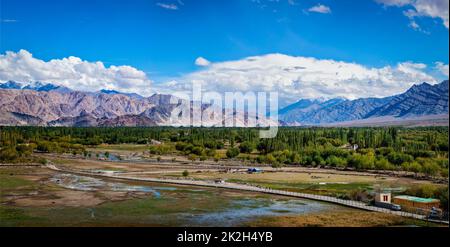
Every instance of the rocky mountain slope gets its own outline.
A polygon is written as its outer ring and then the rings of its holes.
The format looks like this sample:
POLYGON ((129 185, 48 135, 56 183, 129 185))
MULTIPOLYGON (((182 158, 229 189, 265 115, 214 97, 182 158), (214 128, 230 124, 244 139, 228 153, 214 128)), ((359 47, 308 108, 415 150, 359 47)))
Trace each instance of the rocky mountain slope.
POLYGON ((301 100, 294 104, 280 110, 280 114, 279 119, 290 125, 317 125, 382 117, 389 116, 397 118, 413 118, 418 116, 448 114, 448 80, 435 85, 431 85, 427 83, 423 83, 419 85, 415 85, 402 94, 383 98, 363 98, 354 100, 332 99, 327 101, 319 102, 312 100, 301 100))
MULTIPOLYGON (((170 120, 173 111, 183 103, 192 106, 192 102, 188 102, 175 98, 178 103, 170 103, 172 95, 155 94, 150 97, 146 98, 136 94, 128 94, 110 90, 102 90, 96 93, 75 91, 68 89, 61 90, 62 88, 51 84, 35 83, 24 86, 23 84, 14 82, 7 82, 0 85, 0 125, 31 125, 54 126, 145 126, 168 125, 174 124, 170 120)), ((201 124, 209 126, 221 126, 223 121, 215 121, 205 118, 201 124)), ((175 124, 185 126, 195 124, 188 118, 175 121, 175 124)), ((200 109, 203 113, 214 110, 214 106, 203 104, 200 109)), ((245 116, 244 119, 236 119, 236 126, 246 126, 245 116)), ((261 125, 276 124, 267 119, 262 118, 261 125)), ((192 108, 189 113, 192 119, 192 108)))
MULTIPOLYGON (((179 99, 177 104, 170 104, 171 95, 156 94, 146 98, 137 94, 128 94, 110 90, 102 90, 96 93, 75 91, 51 84, 38 82, 26 85, 10 81, 0 85, 0 125, 27 125, 60 126, 143 126, 169 125, 173 123, 169 121, 173 110, 182 103, 188 103, 179 99)), ((448 115, 448 80, 435 85, 424 83, 412 87, 403 94, 382 98, 364 98, 353 100, 338 98, 326 100, 322 99, 303 99, 280 110, 279 117, 281 125, 328 125, 354 121, 376 119, 387 117, 402 119, 436 115, 448 115)), ((204 118, 202 124, 212 126, 222 126, 224 122, 204 118)), ((204 104, 201 108, 203 113, 215 111, 224 113, 222 109, 217 109, 213 106, 204 104)), ((247 113, 244 117, 235 117, 236 126, 246 126, 247 113)), ((198 125, 189 120, 178 120, 177 125, 198 125)), ((262 125, 275 124, 269 120, 261 119, 262 125)))

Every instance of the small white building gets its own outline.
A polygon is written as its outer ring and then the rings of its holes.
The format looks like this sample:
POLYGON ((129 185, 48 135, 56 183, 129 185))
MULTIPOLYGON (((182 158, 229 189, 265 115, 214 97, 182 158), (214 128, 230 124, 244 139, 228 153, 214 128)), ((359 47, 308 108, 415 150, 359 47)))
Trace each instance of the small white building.
POLYGON ((162 142, 152 139, 150 141, 151 146, 152 145, 161 145, 162 143, 162 142))
POLYGON ((348 143, 339 147, 342 149, 351 150, 355 151, 360 147, 356 144, 353 144, 353 145, 348 143))
POLYGON ((391 204, 391 193, 387 192, 377 192, 375 195, 375 203, 386 203, 391 204))

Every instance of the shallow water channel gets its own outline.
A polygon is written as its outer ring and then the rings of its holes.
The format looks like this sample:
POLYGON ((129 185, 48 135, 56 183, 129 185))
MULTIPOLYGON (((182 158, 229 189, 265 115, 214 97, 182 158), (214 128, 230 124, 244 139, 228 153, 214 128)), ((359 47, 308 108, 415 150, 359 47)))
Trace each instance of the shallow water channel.
POLYGON ((134 192, 145 193, 145 198, 135 204, 129 204, 123 206, 123 202, 114 202, 106 208, 101 206, 87 209, 92 220, 104 220, 108 218, 132 216, 138 212, 139 216, 138 223, 147 224, 186 226, 238 226, 262 217, 297 215, 342 209, 342 207, 330 204, 308 200, 263 194, 224 190, 222 189, 182 186, 160 185, 153 183, 145 183, 139 184, 133 183, 109 181, 98 178, 68 174, 57 174, 50 179, 51 182, 67 189, 91 192, 111 191, 116 192, 134 192), (123 211, 112 210, 120 207, 123 211))

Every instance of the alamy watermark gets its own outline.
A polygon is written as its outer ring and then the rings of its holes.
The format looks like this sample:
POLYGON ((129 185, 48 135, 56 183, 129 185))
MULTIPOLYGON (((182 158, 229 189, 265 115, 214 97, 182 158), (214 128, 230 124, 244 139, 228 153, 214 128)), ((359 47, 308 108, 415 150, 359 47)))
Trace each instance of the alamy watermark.
POLYGON ((175 92, 170 99, 170 104, 176 104, 175 109, 171 112, 170 121, 170 125, 174 126, 219 127, 261 127, 259 134, 260 138, 273 138, 277 135, 278 129, 278 93, 273 91, 267 92, 251 92, 253 91, 241 92, 237 91, 220 93, 215 91, 202 91, 202 81, 192 81, 192 94, 184 92, 175 92))

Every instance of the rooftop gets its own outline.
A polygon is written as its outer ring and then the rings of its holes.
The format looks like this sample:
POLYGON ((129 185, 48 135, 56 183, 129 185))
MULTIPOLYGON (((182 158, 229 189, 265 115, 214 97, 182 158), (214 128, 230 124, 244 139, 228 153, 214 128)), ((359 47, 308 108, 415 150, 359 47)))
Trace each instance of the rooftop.
POLYGON ((412 196, 404 195, 401 195, 393 197, 395 198, 402 199, 416 202, 425 203, 438 202, 439 200, 431 198, 423 198, 412 196))

